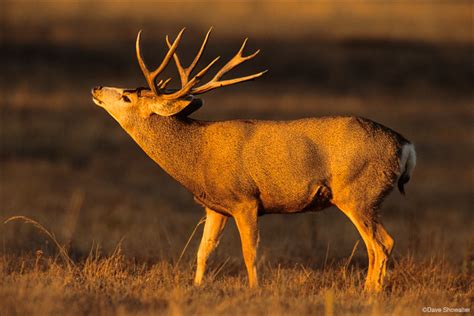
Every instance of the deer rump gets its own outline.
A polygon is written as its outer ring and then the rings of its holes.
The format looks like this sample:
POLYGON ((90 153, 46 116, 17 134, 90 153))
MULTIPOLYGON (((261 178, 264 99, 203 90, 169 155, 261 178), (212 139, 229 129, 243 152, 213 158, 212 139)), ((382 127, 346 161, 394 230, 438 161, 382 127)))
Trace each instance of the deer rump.
MULTIPOLYGON (((194 193, 198 202, 223 214, 230 215, 235 205, 254 199, 258 203, 259 215, 270 213, 292 213, 321 210, 330 206, 350 200, 358 200, 370 201, 370 207, 375 207, 393 188, 402 174, 406 174, 402 154, 402 148, 409 143, 403 136, 384 126, 367 119, 355 117, 325 117, 286 121, 230 121, 209 123, 203 136, 206 145, 204 150, 202 172, 197 178, 203 179, 201 188, 194 193)), ((407 176, 403 176, 403 181, 407 181, 407 176)))

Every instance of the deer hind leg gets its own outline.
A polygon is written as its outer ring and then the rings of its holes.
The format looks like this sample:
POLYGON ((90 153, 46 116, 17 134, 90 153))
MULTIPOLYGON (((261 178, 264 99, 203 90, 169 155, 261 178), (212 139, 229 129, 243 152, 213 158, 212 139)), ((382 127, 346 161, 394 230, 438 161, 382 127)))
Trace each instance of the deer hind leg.
POLYGON ((361 236, 366 246, 368 258, 368 270, 364 289, 368 291, 373 290, 373 286, 375 281, 373 278, 377 258, 374 244, 373 233, 373 221, 370 215, 365 214, 361 214, 356 211, 352 211, 352 209, 340 208, 344 213, 349 218, 356 228, 361 236))
POLYGON ((258 248, 259 235, 257 221, 257 209, 241 212, 237 212, 234 216, 239 233, 241 238, 242 248, 244 260, 248 274, 249 286, 253 288, 258 286, 258 282, 256 266, 257 246, 258 248))
POLYGON ((195 285, 201 285, 203 277, 205 272, 207 259, 213 251, 217 246, 228 218, 206 207, 206 219, 204 227, 202 239, 199 248, 197 256, 197 267, 194 282, 195 285))
POLYGON ((394 240, 388 233, 380 222, 376 218, 375 222, 373 235, 375 243, 374 242, 375 258, 376 258, 372 276, 372 281, 374 285, 374 290, 379 292, 382 288, 386 272, 386 267, 389 257, 394 245, 394 240))
MULTIPOLYGON (((365 211, 358 211, 358 208, 354 207, 347 208, 340 208, 349 218, 356 227, 364 241, 365 242, 368 254, 369 264, 364 290, 378 292, 382 290, 383 283, 386 272, 386 265, 390 254, 394 244, 394 241, 384 228, 378 219, 377 212, 371 208, 365 208, 365 211)), ((364 208, 359 208, 363 210, 364 208)))

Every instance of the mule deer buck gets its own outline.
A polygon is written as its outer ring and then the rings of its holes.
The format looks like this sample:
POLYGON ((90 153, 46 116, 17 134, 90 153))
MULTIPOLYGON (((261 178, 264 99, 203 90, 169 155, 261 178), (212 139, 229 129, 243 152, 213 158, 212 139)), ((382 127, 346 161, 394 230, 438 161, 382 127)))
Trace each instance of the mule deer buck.
POLYGON ((259 51, 247 56, 242 55, 247 39, 243 43, 237 54, 218 71, 211 80, 202 85, 196 86, 219 58, 215 59, 195 75, 190 77, 200 58, 209 38, 210 29, 190 66, 184 68, 176 51, 183 34, 184 27, 173 42, 166 37, 168 51, 158 68, 150 72, 144 61, 140 49, 140 32, 135 43, 138 63, 150 88, 124 89, 98 86, 92 90, 93 101, 105 109, 155 162, 193 194, 196 200, 205 207, 206 215, 204 230, 197 256, 197 268, 194 283, 201 285, 208 257, 216 247, 229 217, 233 217, 239 230, 250 287, 258 286, 256 266, 257 247, 259 236, 257 224, 259 216, 266 214, 318 211, 333 205, 338 207, 355 225, 365 243, 369 262, 365 290, 381 291, 386 270, 386 264, 394 243, 379 219, 378 211, 382 201, 397 183, 401 194, 415 166, 416 157, 414 146, 400 134, 375 122, 359 117, 332 117, 310 118, 288 121, 237 120, 209 122, 191 119, 187 117, 202 106, 202 101, 195 96, 215 89, 255 79, 263 75, 265 71, 248 76, 225 80, 220 79, 232 69, 257 55, 259 51), (173 58, 179 73, 182 88, 173 90, 165 88, 171 79, 157 81, 157 77, 173 58))

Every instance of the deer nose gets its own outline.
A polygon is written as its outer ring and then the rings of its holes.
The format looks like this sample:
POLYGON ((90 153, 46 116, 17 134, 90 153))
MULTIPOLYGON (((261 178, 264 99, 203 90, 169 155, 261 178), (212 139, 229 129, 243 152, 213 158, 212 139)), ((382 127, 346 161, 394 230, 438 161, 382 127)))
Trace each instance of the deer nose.
POLYGON ((98 87, 94 87, 92 90, 92 94, 93 93, 102 89, 104 87, 100 86, 96 86, 98 87))

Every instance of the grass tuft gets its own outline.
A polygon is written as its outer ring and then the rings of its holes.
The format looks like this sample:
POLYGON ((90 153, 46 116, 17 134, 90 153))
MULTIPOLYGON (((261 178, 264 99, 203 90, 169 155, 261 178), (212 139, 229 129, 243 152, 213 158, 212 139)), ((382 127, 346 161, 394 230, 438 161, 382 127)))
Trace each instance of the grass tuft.
POLYGON ((73 261, 68 254, 66 247, 60 244, 57 239, 54 233, 51 232, 38 222, 28 217, 24 216, 13 216, 5 220, 4 224, 19 220, 24 222, 24 223, 32 225, 38 230, 42 233, 46 235, 54 243, 58 250, 61 258, 70 270, 74 265, 73 261))

